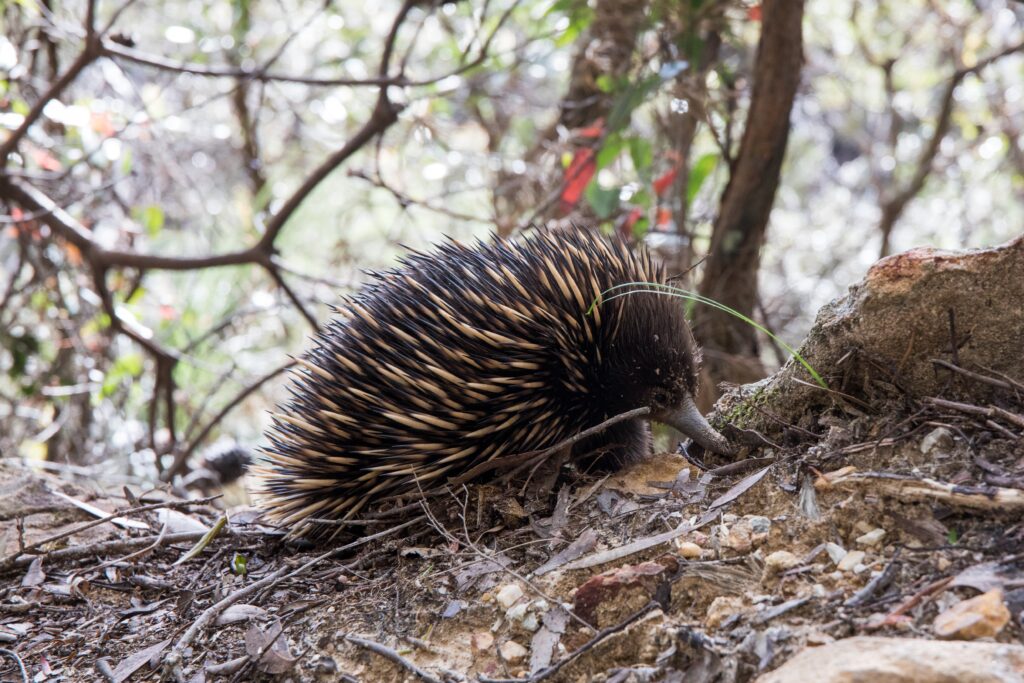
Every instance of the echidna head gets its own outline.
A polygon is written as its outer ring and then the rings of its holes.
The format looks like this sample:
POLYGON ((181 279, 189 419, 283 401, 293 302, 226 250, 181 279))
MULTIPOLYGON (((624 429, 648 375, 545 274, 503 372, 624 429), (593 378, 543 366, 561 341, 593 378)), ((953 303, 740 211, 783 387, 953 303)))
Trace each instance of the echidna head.
POLYGON ((700 352, 686 319, 683 307, 677 298, 650 293, 640 293, 624 298, 621 323, 616 331, 606 342, 606 360, 602 365, 601 394, 614 402, 621 412, 641 407, 651 408, 650 419, 673 427, 709 450, 725 454, 735 452, 724 437, 710 425, 697 409, 694 398, 697 392, 700 352))

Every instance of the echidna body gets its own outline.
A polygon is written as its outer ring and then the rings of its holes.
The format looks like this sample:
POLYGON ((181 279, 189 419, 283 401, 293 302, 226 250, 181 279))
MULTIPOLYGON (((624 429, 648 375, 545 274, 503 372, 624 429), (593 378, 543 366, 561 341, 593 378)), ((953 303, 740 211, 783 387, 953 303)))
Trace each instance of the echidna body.
MULTIPOLYGON (((338 313, 301 360, 291 388, 293 398, 274 419, 259 476, 261 502, 271 520, 299 535, 323 535, 338 531, 308 520, 351 518, 371 503, 432 486, 495 458, 546 448, 620 413, 647 405, 652 419, 671 424, 713 451, 728 451, 728 444, 702 417, 692 402, 697 386, 698 351, 677 298, 641 292, 611 299, 607 290, 628 283, 665 283, 665 275, 644 250, 631 251, 624 242, 580 231, 543 231, 520 240, 468 246, 450 241, 429 254, 416 252, 342 303, 338 313)), ((650 450, 646 422, 621 423, 601 435, 600 445, 622 459, 650 450)))

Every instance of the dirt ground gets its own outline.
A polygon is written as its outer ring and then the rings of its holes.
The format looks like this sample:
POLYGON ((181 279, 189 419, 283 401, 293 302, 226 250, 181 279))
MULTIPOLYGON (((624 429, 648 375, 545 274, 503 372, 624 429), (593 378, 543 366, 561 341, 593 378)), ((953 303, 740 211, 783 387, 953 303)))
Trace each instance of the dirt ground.
MULTIPOLYGON (((937 409, 848 419, 823 414, 796 445, 754 448, 747 460, 731 464, 666 453, 620 472, 586 473, 571 465, 552 478, 485 485, 465 487, 427 506, 429 516, 390 533, 403 522, 389 519, 368 527, 379 539, 323 558, 328 548, 304 548, 284 543, 245 509, 230 511, 228 524, 196 557, 182 561, 202 531, 224 514, 212 503, 167 507, 174 499, 156 491, 133 503, 157 509, 128 516, 140 529, 106 523, 79 530, 92 516, 69 501, 85 502, 107 511, 127 508, 127 501, 20 468, 3 469, 5 548, 5 579, 0 610, 0 636, 22 659, 32 680, 158 680, 162 674, 183 680, 417 680, 417 666, 428 680, 500 679, 599 680, 668 680, 672 671, 691 680, 750 680, 804 647, 860 634, 933 636, 935 615, 995 582, 1005 584, 1013 620, 996 637, 1001 642, 1022 642, 1020 578, 1024 531, 1020 510, 985 505, 998 489, 1024 489, 1024 449, 1020 441, 937 409), (953 485, 927 493, 877 485, 929 481, 953 485), (638 539, 668 539, 620 556, 609 553, 638 539), (201 621, 218 602, 263 582, 264 586, 217 608, 209 621, 201 621), (73 531, 71 535, 19 554, 18 547, 73 531), (829 477, 855 467, 853 478, 829 477), (182 643, 197 622, 203 627, 182 643)), ((0 677, 19 680, 13 660, 7 658, 0 677)))
POLYGON ((259 524, 255 511, 222 498, 184 500, 167 491, 119 490, 85 478, 41 473, 15 461, 0 465, 0 678, 4 681, 260 681, 656 681, 742 683, 778 667, 802 649, 860 635, 1024 642, 1024 291, 1024 238, 998 249, 961 255, 925 250, 884 260, 848 296, 824 310, 801 353, 826 377, 828 387, 819 387, 793 362, 769 380, 732 389, 719 403, 715 422, 743 450, 733 462, 685 446, 620 471, 595 471, 584 461, 453 488, 431 498, 377 510, 331 545, 315 547, 286 542, 278 531, 259 524))

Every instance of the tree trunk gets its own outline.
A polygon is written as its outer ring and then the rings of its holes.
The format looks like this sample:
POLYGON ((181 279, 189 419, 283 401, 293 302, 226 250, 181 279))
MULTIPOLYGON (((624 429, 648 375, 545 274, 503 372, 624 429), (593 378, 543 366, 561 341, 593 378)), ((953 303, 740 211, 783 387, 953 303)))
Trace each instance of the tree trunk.
MULTIPOLYGON (((802 0, 766 0, 763 5, 762 31, 753 76, 754 81, 751 103, 740 148, 721 202, 699 292, 751 318, 756 304, 760 252, 777 187, 788 136, 790 114, 799 82, 802 63, 802 0)), ((744 382, 763 376, 755 329, 733 316, 707 306, 697 306, 695 331, 704 348, 705 392, 717 393, 716 385, 721 381, 744 382)), ((709 394, 704 400, 714 400, 709 394)))

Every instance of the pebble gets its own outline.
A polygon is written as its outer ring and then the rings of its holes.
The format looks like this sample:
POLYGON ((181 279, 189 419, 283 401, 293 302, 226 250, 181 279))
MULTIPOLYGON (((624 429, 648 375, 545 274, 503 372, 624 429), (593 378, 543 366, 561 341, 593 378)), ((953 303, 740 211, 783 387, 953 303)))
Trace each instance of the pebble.
POLYGON ((825 544, 825 550, 834 564, 838 565, 843 559, 847 555, 847 551, 843 548, 835 543, 830 542, 825 544))
POLYGON ((847 552, 841 560, 837 564, 837 569, 846 572, 855 570, 858 565, 862 565, 866 554, 864 551, 857 550, 847 552))
POLYGON ((920 451, 924 454, 928 454, 937 448, 946 451, 950 450, 954 446, 953 434, 948 428, 942 427, 938 427, 927 434, 922 440, 920 444, 920 451))
POLYGON ((884 529, 880 528, 876 528, 862 535, 855 539, 857 544, 867 546, 875 546, 883 539, 886 533, 884 529))
POLYGON ((490 633, 485 631, 474 634, 471 638, 471 643, 473 648, 481 651, 490 649, 494 643, 494 636, 490 633))
POLYGON ((741 612, 744 608, 744 603, 741 598, 734 596, 719 596, 714 599, 708 608, 705 619, 705 625, 709 628, 715 628, 725 621, 729 617, 736 613, 741 612))
POLYGON ((503 607, 507 609, 520 599, 524 593, 522 589, 516 584, 507 584, 499 589, 495 597, 497 602, 503 607))
POLYGON ((528 652, 526 648, 515 641, 510 640, 503 643, 499 648, 499 655, 507 662, 513 662, 524 658, 528 652))
POLYGON ((771 576, 776 575, 801 564, 801 560, 791 552, 784 550, 779 550, 771 553, 765 558, 765 576, 771 576))
POLYGON ((695 559, 700 557, 703 551, 701 547, 695 543, 689 542, 683 542, 678 545, 677 550, 681 556, 687 559, 695 559))
POLYGON ((996 636, 1009 622, 1011 615, 1004 602, 1002 590, 997 588, 973 598, 961 601, 937 616, 933 623, 933 629, 938 637, 962 640, 972 640, 996 636))

